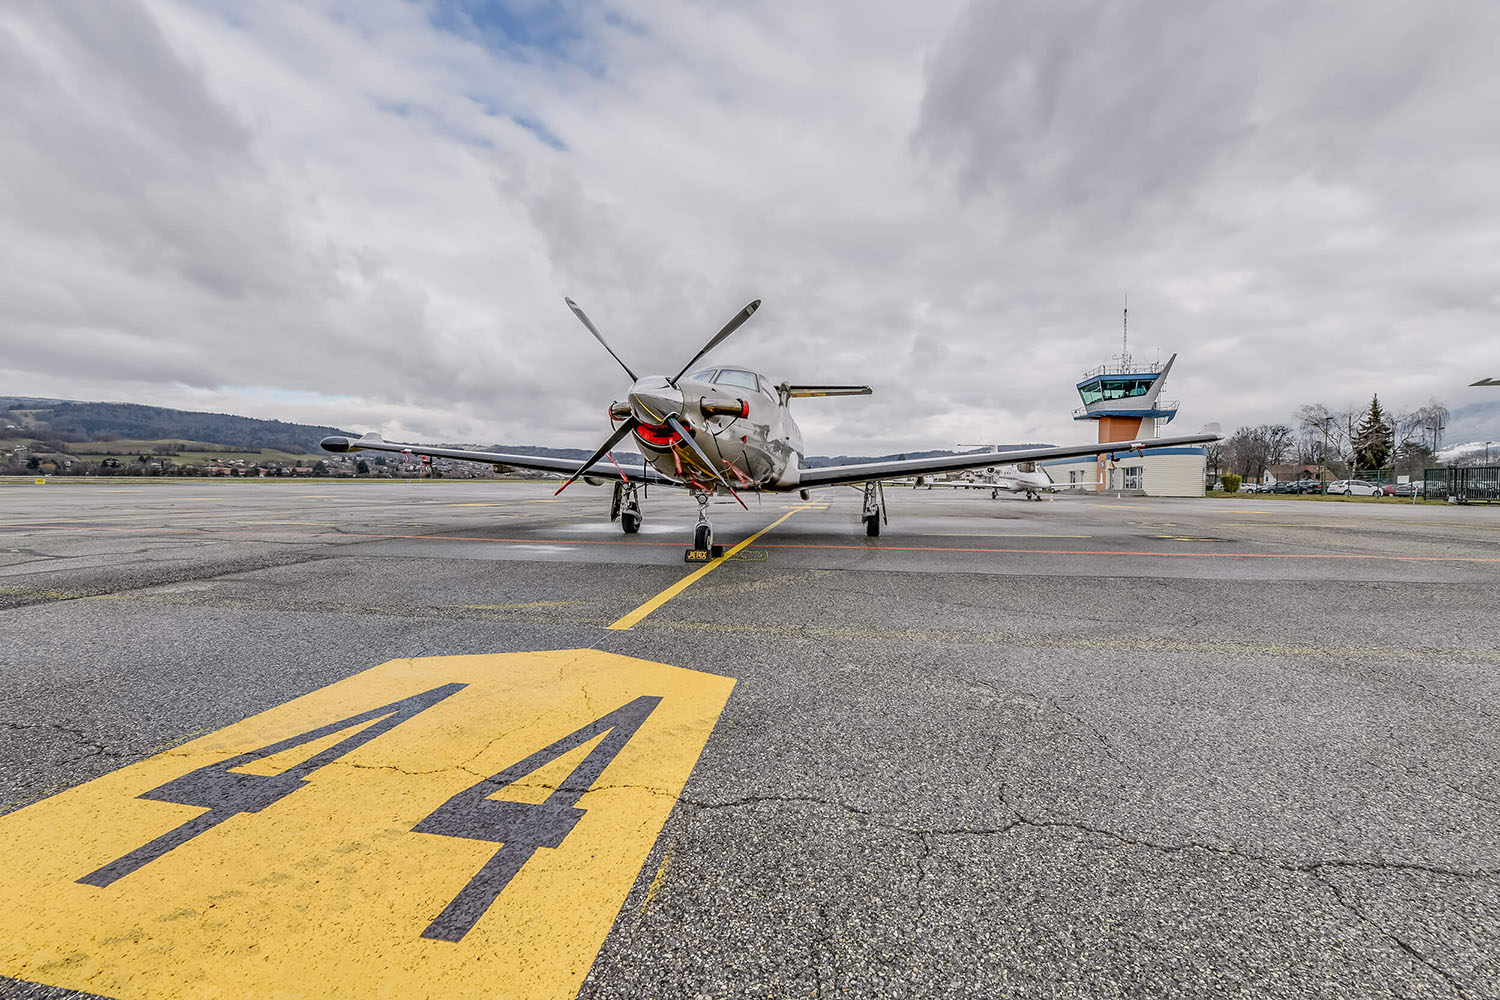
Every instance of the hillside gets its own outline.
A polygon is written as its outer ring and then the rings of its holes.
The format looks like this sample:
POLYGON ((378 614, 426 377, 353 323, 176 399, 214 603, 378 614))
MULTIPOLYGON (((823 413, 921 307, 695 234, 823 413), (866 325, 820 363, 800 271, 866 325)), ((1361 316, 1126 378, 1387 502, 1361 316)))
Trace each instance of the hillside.
POLYGON ((299 424, 218 413, 188 411, 127 403, 85 402, 0 395, 0 439, 28 438, 67 444, 70 452, 115 452, 106 445, 116 439, 134 443, 176 441, 218 446, 237 451, 279 450, 294 454, 317 452, 319 441, 325 436, 349 433, 334 427, 299 424), (106 447, 76 447, 86 443, 103 443, 106 447))

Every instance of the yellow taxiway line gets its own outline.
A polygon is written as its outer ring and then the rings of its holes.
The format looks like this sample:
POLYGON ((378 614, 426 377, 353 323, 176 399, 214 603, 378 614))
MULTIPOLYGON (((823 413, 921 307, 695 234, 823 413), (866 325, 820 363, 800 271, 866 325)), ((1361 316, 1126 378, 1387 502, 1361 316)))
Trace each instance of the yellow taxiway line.
POLYGON ((649 615, 740 551, 782 523, 804 507, 797 507, 759 531, 741 541, 723 554, 672 585, 608 626, 608 630, 629 630, 649 615))

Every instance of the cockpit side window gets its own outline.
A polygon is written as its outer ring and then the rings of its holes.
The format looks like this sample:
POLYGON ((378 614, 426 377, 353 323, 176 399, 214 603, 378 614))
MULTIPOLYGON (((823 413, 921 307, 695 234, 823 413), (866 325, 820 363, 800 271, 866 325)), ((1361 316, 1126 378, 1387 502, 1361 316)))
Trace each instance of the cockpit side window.
POLYGON ((1034 473, 1038 470, 1035 461, 1027 461, 1025 462, 1018 463, 1017 468, 1020 473, 1034 473))
POLYGON ((706 369, 690 374, 688 380, 703 382, 712 382, 716 371, 715 369, 706 369))
POLYGON ((715 383, 722 386, 727 385, 755 390, 759 389, 756 375, 752 372, 741 370, 726 369, 719 372, 715 383))

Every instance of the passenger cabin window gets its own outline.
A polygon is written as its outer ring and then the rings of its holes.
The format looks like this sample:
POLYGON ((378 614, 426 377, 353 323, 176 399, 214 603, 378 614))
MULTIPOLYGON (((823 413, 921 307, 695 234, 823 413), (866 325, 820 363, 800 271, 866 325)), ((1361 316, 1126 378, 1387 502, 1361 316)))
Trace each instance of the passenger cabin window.
POLYGON ((723 386, 734 386, 754 390, 758 390, 758 383, 757 376, 753 373, 748 371, 727 369, 719 372, 718 377, 714 380, 716 384, 723 386))
POLYGON ((691 374, 687 377, 692 381, 707 382, 712 382, 716 371, 715 369, 706 369, 691 374))

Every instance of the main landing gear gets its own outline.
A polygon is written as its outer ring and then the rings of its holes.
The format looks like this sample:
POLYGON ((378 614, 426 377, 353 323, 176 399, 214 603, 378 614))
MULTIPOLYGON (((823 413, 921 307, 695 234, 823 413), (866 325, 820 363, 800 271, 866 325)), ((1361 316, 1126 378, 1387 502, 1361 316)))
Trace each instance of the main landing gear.
POLYGON ((886 521, 886 510, 882 484, 878 482, 868 482, 864 484, 863 497, 863 511, 862 516, 868 537, 879 537, 881 525, 886 521))
POLYGON ((684 562, 708 562, 723 555, 723 545, 714 545, 712 526, 706 514, 711 495, 705 492, 698 492, 694 495, 699 507, 698 519, 694 531, 694 547, 685 551, 684 562))
POLYGON ((625 534, 634 534, 638 532, 642 521, 642 514, 640 504, 640 496, 641 488, 638 484, 618 482, 614 486, 611 507, 611 521, 619 519, 625 534))

